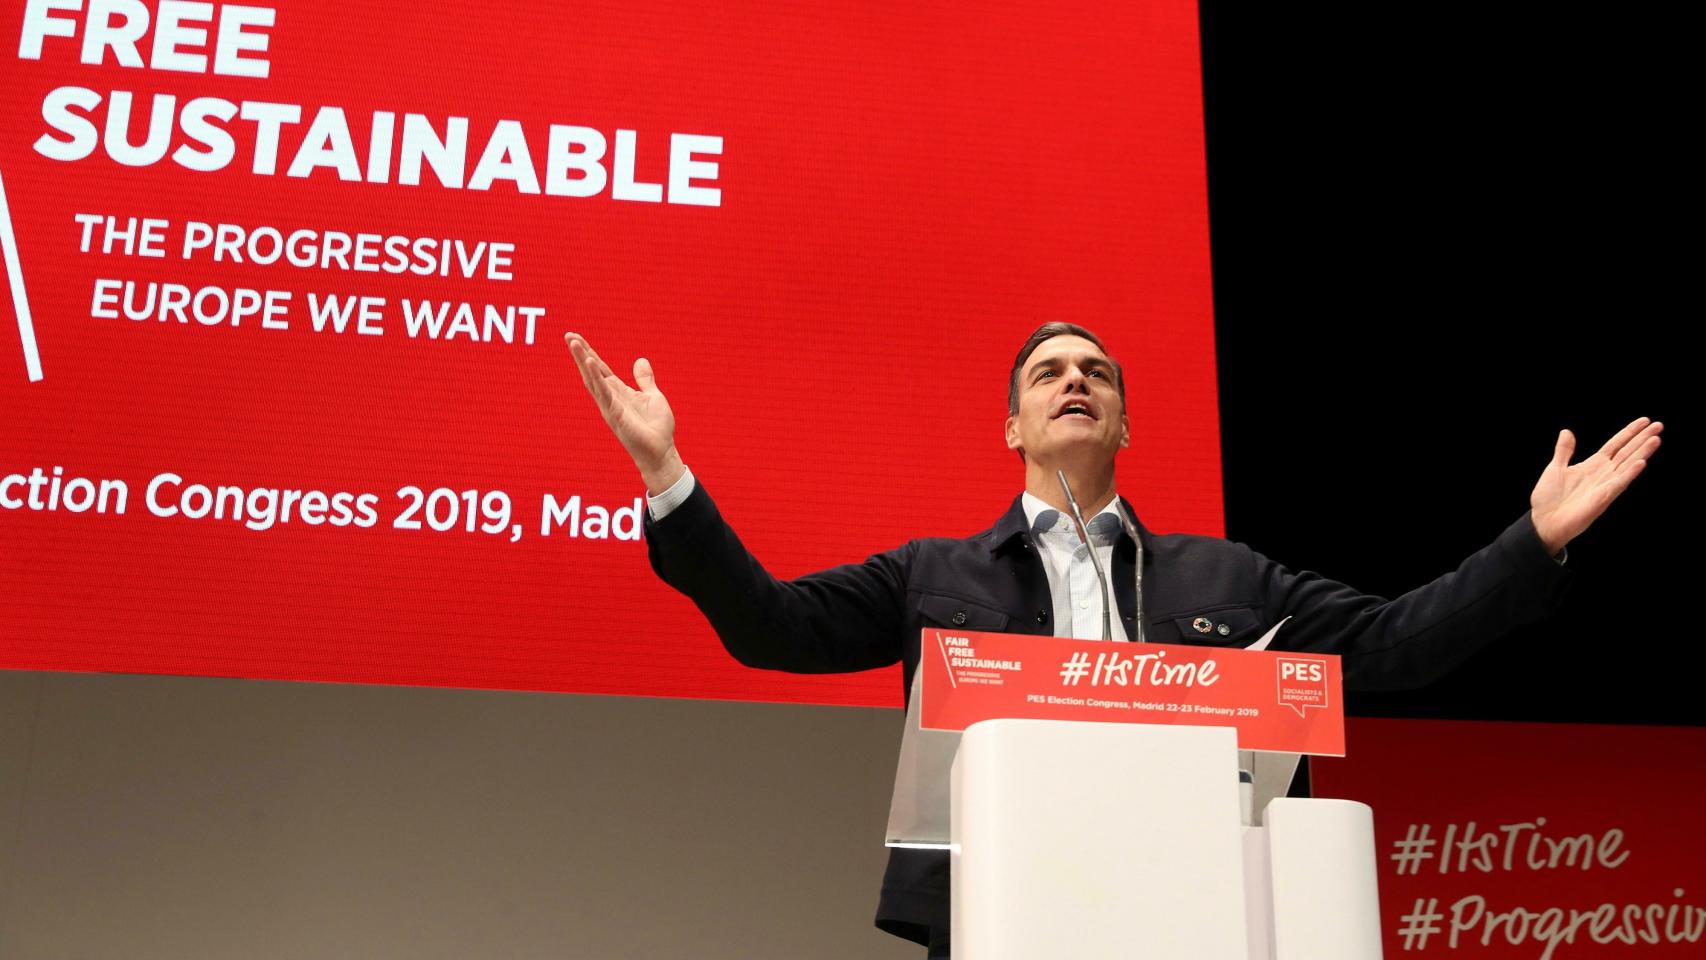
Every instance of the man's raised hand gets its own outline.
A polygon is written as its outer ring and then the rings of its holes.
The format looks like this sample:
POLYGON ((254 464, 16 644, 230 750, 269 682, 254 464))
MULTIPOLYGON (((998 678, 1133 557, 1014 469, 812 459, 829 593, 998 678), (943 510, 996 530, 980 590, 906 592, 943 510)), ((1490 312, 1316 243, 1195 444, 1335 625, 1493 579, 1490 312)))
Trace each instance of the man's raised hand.
POLYGON ((674 444, 675 420, 668 402, 657 387, 649 361, 643 357, 636 360, 633 369, 636 388, 624 383, 596 353, 583 337, 573 332, 565 334, 565 341, 579 370, 584 384, 596 403, 604 420, 633 460, 652 495, 660 494, 683 475, 685 468, 674 444))
POLYGON ((1575 449, 1575 438, 1568 429, 1560 432, 1554 455, 1531 494, 1531 513, 1536 531, 1548 551, 1556 556, 1569 542, 1588 528, 1643 470, 1649 457, 1659 448, 1663 424, 1644 418, 1636 419, 1611 438, 1599 451, 1576 465, 1569 463, 1575 449))

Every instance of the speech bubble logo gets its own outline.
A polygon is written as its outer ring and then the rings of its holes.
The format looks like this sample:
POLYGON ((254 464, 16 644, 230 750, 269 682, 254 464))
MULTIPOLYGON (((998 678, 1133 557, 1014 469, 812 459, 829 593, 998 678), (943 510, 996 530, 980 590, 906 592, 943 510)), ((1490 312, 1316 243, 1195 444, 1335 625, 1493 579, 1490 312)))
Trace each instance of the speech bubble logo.
POLYGON ((1306 710, 1310 708, 1326 708, 1328 704, 1327 666, 1324 660, 1312 658, 1282 657, 1276 659, 1278 701, 1280 705, 1290 707, 1301 717, 1306 717, 1306 710))

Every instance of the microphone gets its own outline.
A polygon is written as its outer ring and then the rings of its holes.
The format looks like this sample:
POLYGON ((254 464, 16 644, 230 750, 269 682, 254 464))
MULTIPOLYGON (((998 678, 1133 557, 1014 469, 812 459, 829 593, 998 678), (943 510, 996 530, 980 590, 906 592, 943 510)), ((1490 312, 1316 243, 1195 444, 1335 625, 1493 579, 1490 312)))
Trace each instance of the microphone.
POLYGON ((1139 644, 1147 642, 1144 620, 1144 599, 1143 582, 1144 550, 1143 541, 1132 518, 1124 508, 1118 511, 1123 528, 1134 544, 1135 554, 1134 609, 1135 635, 1128 639, 1139 644))
POLYGON ((1102 640, 1111 640, 1110 598, 1106 573, 1095 547, 1091 540, 1087 526, 1081 512, 1079 505, 1073 495, 1063 470, 1057 470, 1057 475, 1082 541, 1088 552, 1099 581, 1102 603, 1102 640))

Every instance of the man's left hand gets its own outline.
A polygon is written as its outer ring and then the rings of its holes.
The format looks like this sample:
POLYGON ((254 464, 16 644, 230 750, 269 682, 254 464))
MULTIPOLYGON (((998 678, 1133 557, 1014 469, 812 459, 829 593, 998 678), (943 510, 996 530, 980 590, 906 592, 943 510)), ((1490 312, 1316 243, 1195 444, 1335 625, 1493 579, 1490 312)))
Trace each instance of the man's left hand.
POLYGON ((1659 447, 1663 424, 1644 417, 1633 421, 1608 441, 1597 453, 1577 464, 1569 463, 1575 449, 1575 438, 1569 429, 1560 432, 1553 459, 1546 467, 1531 495, 1531 515, 1537 533, 1550 554, 1557 557, 1569 542, 1588 528, 1643 470, 1647 461, 1659 447))

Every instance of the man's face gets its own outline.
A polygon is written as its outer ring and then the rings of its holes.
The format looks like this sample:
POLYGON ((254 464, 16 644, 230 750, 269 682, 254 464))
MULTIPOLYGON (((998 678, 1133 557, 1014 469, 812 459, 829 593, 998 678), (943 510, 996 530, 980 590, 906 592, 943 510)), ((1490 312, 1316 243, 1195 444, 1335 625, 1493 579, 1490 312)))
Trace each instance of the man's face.
POLYGON ((1019 377, 1019 413, 1006 421, 1006 440, 1009 448, 1023 452, 1029 459, 1054 464, 1087 456, 1098 461, 1111 461, 1116 451, 1129 443, 1128 422, 1122 410, 1113 364, 1094 343, 1078 336, 1064 335, 1045 340, 1026 360, 1019 377))

